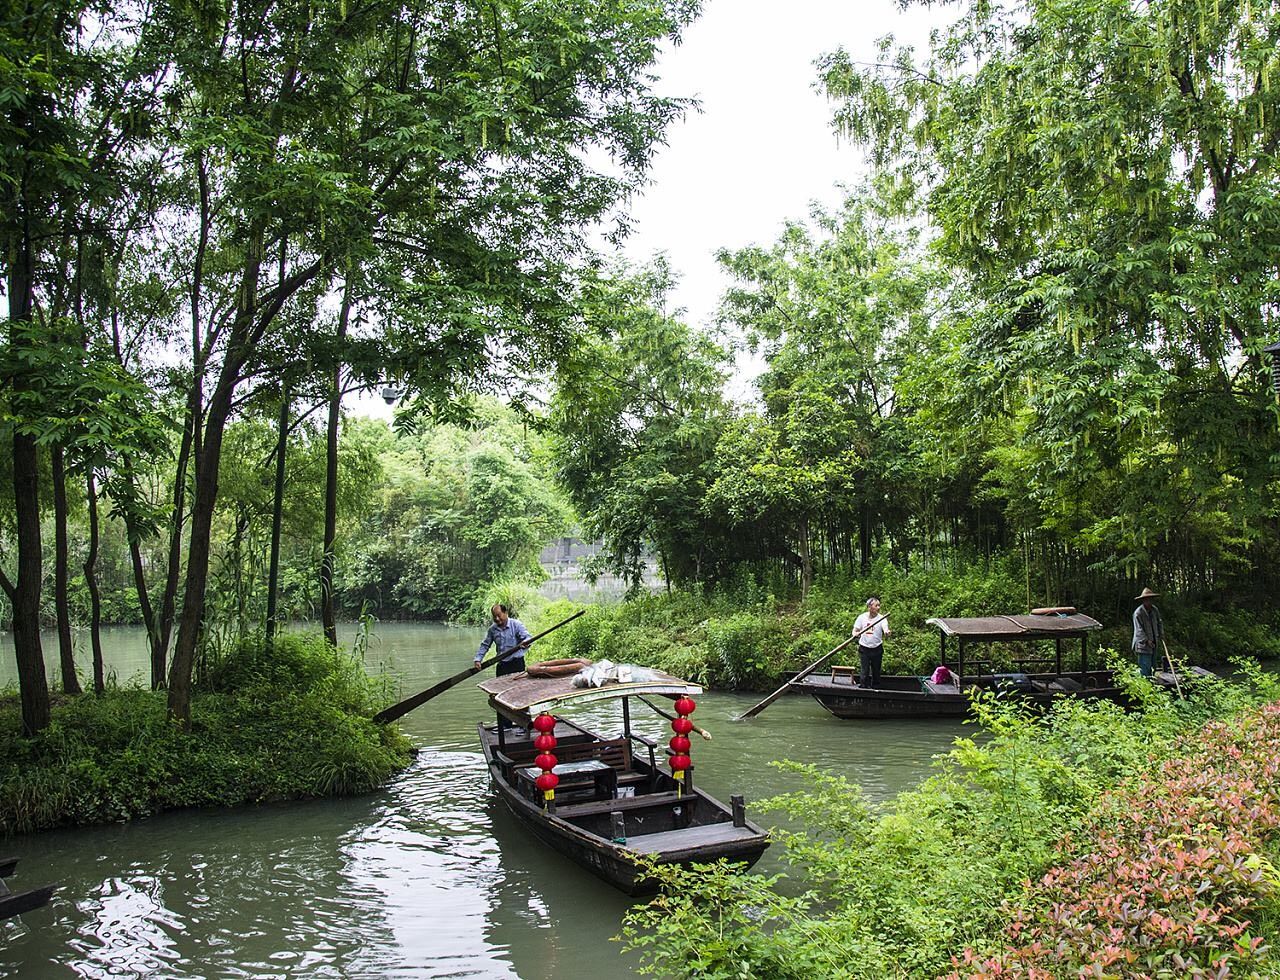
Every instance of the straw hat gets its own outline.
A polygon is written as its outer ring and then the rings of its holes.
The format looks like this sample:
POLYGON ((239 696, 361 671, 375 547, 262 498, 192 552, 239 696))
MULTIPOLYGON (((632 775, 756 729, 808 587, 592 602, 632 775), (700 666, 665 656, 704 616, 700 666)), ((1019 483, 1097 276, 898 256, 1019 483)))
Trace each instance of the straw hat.
POLYGON ((1145 586, 1140 595, 1133 597, 1137 600, 1143 600, 1149 598, 1159 597, 1161 594, 1153 591, 1145 586))

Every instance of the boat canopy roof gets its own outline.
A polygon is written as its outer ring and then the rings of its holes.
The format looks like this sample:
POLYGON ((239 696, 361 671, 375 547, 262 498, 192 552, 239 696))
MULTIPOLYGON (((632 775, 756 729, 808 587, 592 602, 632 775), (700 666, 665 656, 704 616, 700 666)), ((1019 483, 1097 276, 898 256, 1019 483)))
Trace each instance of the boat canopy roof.
POLYGON ((702 694, 702 687, 661 671, 649 671, 654 675, 651 680, 625 683, 610 682, 601 687, 573 687, 573 676, 549 678, 533 678, 521 673, 487 679, 477 686, 488 695, 493 706, 504 713, 531 714, 546 712, 554 713, 562 707, 638 695, 659 696, 673 698, 702 694))
POLYGON ((1066 615, 1015 615, 961 618, 930 618, 925 622, 938 628, 944 635, 977 641, 1006 641, 1036 639, 1056 639, 1081 637, 1090 631, 1101 629, 1101 623, 1087 615, 1077 613, 1066 615))

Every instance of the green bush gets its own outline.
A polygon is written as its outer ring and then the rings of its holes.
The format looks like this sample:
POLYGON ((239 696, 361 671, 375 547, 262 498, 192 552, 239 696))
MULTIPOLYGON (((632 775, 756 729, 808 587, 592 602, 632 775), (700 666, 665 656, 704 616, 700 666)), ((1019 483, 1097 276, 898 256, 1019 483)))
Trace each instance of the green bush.
POLYGON ((1118 664, 1118 676, 1137 707, 1128 711, 1110 702, 1064 701, 1048 715, 1031 715, 1014 704, 988 697, 977 704, 982 736, 959 739, 928 780, 885 805, 869 805, 855 783, 813 766, 779 763, 808 777, 808 789, 758 804, 762 809, 786 812, 794 829, 776 828, 772 834, 796 876, 781 890, 774 879, 734 873, 721 865, 664 871, 665 895, 628 913, 622 937, 629 948, 640 951, 644 972, 665 977, 934 977, 945 972, 963 948, 987 949, 1000 937, 1010 915, 1004 903, 1021 896, 1026 880, 1037 878, 1075 849, 1088 854, 1090 839, 1073 840, 1109 791, 1131 775, 1150 771, 1182 752, 1206 720, 1278 694, 1276 681, 1250 667, 1243 685, 1219 681, 1193 682, 1195 696, 1182 702, 1138 677, 1130 666, 1118 664))
POLYGON ((269 649, 261 636, 247 639, 208 671, 207 686, 194 693, 190 731, 168 720, 165 692, 111 688, 101 696, 85 695, 57 704, 52 725, 32 740, 19 737, 19 707, 14 697, 0 699, 0 832, 6 835, 60 826, 126 820, 177 807, 234 805, 366 792, 377 787, 409 762, 409 744, 396 728, 376 725, 369 719, 380 705, 379 691, 354 659, 327 645, 322 638, 285 632, 269 649))

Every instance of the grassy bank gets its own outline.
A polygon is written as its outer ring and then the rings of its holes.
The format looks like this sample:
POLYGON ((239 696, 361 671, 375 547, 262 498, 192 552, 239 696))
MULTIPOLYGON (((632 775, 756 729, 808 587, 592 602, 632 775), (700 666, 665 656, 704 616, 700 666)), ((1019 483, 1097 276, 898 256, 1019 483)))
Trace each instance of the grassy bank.
MULTIPOLYGON (((642 596, 628 601, 590 607, 587 615, 538 644, 535 659, 575 656, 628 662, 657 667, 712 687, 766 689, 776 686, 782 673, 810 663, 844 640, 868 595, 880 595, 893 628, 885 652, 885 673, 928 674, 938 663, 938 632, 925 624, 929 617, 960 617, 1026 611, 1025 585, 1016 566, 995 562, 967 569, 916 569, 906 573, 886 563, 865 577, 831 576, 819 581, 803 601, 784 580, 743 573, 707 592, 683 591, 642 596)), ((1162 601, 1169 640, 1179 658, 1202 664, 1221 664, 1230 656, 1280 657, 1280 632, 1247 608, 1213 612, 1171 597, 1162 601)), ((1090 640, 1091 648, 1128 649, 1131 637, 1127 611, 1133 606, 1126 598, 1120 615, 1091 611, 1106 627, 1090 640)), ((563 601, 548 604, 527 593, 514 597, 532 629, 556 623, 578 607, 563 601)), ((485 596, 487 602, 512 599, 511 588, 485 596)), ((838 662, 857 663, 856 651, 838 654, 838 662)), ((1007 644, 995 652, 1012 657, 1017 644, 1007 644)), ((1075 658, 1077 647, 1072 643, 1066 653, 1075 658)))
POLYGON ((369 719, 379 704, 377 691, 355 659, 326 645, 320 637, 284 633, 268 653, 261 638, 244 643, 211 669, 193 701, 191 731, 183 731, 167 719, 165 692, 112 688, 101 696, 87 694, 56 703, 53 724, 33 740, 20 737, 20 709, 15 695, 0 698, 0 836, 61 826, 126 820, 180 807, 241 805, 366 792, 378 786, 409 761, 409 744, 394 726, 376 726, 369 719))
POLYGON ((1067 702, 1044 718, 990 700, 980 707, 986 738, 960 740, 922 785, 881 807, 868 803, 852 782, 809 766, 810 790, 766 801, 765 808, 786 812, 806 830, 775 834, 794 877, 785 883, 715 865, 692 872, 664 871, 667 893, 628 915, 625 943, 640 952, 649 974, 667 977, 935 977, 954 969, 966 976, 1075 977, 1083 967, 1098 976, 1192 975, 1191 966, 1236 962, 1242 970, 1267 973, 1280 896, 1269 850, 1276 843, 1280 709, 1252 707, 1280 697, 1280 682, 1255 670, 1246 683, 1200 682, 1194 700, 1178 701, 1124 670, 1124 680, 1139 708, 1127 711, 1106 703, 1067 702))

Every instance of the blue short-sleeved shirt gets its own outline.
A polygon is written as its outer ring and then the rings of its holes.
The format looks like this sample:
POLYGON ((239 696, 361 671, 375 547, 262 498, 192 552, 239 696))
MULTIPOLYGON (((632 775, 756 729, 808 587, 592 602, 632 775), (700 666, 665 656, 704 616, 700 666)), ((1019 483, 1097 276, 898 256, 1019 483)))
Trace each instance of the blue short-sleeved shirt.
POLYGON ((484 655, 495 642, 502 662, 523 657, 525 651, 515 649, 521 643, 532 637, 522 622, 512 617, 508 619, 506 627, 499 627, 496 622, 490 626, 476 653, 476 660, 482 659, 484 655))

